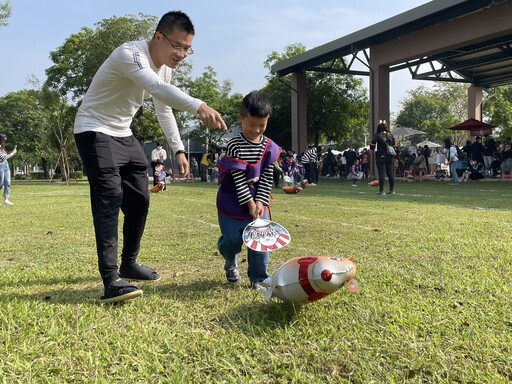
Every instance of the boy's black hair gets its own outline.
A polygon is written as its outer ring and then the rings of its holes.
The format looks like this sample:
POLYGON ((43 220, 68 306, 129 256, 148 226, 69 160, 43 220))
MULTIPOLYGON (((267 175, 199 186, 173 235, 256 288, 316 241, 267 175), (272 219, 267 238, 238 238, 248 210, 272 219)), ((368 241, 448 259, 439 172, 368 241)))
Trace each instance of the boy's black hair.
POLYGON ((180 30, 185 32, 190 35, 195 35, 195 30, 193 25, 189 17, 184 13, 180 11, 170 11, 163 15, 160 20, 155 30, 166 34, 174 32, 174 28, 178 28, 180 30))
POLYGON ((243 100, 240 110, 240 114, 243 116, 247 116, 250 115, 256 117, 270 117, 272 113, 272 106, 270 98, 265 94, 260 91, 255 90, 246 95, 243 100))
POLYGON ((0 134, 0 146, 3 147, 4 147, 7 139, 7 136, 4 134, 0 134))

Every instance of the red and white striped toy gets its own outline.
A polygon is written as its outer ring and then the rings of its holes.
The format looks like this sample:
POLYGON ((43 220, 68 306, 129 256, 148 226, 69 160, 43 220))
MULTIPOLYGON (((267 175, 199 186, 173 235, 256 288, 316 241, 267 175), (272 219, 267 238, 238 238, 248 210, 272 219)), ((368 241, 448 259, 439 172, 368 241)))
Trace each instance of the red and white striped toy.
POLYGON ((278 268, 272 277, 272 284, 265 294, 265 299, 269 300, 273 297, 277 297, 283 301, 299 304, 305 304, 313 302, 323 298, 340 289, 343 285, 347 285, 349 291, 354 293, 358 291, 358 284, 355 278, 357 270, 353 257, 342 259, 330 257, 318 256, 309 256, 290 259, 278 268))

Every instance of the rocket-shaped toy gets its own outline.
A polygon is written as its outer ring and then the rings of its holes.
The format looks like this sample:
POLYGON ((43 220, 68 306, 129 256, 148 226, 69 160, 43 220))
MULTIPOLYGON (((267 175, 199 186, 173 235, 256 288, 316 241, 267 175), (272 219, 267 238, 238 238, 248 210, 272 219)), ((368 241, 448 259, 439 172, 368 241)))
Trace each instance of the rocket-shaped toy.
POLYGON ((350 292, 354 293, 358 291, 358 284, 355 278, 357 269, 352 257, 344 259, 320 256, 310 256, 290 259, 278 268, 272 277, 272 284, 266 293, 265 299, 269 301, 271 297, 276 297, 286 302, 292 302, 298 304, 307 304, 318 300, 338 290, 342 286, 346 284, 350 292))

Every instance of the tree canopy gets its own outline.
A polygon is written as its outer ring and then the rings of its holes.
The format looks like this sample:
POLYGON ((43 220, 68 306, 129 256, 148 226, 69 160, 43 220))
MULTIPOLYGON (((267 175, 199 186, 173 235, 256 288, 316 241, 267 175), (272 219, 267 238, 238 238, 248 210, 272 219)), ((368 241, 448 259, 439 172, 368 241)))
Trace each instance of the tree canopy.
POLYGON ((0 28, 7 26, 9 18, 10 18, 11 12, 10 2, 8 1, 4 1, 6 2, 0 3, 0 28))
POLYGON ((484 98, 484 106, 483 111, 484 115, 490 119, 490 123, 500 128, 499 137, 501 138, 512 137, 512 86, 506 86, 498 87, 488 92, 485 100, 484 98))
MULTIPOLYGON (((362 80, 350 75, 343 75, 328 73, 312 72, 306 74, 307 100, 308 142, 317 146, 322 143, 326 144, 335 142, 341 145, 359 147, 364 140, 364 133, 367 129, 369 108, 367 95, 363 85, 362 80)), ((272 97, 274 108, 273 117, 269 120, 268 135, 274 138, 281 145, 286 148, 291 148, 291 109, 289 77, 279 78, 272 73, 267 76, 268 83, 264 90, 272 97)), ((306 48, 301 44, 287 46, 284 53, 272 52, 263 65, 269 70, 276 63, 305 52, 306 48)), ((342 67, 339 62, 332 65, 337 68, 342 67)))
MULTIPOLYGON (((422 86, 410 91, 402 103, 402 108, 395 121, 395 125, 416 128, 427 133, 425 137, 433 141, 440 142, 447 137, 460 144, 467 140, 467 131, 452 131, 447 128, 467 120, 468 102, 467 92, 469 84, 460 83, 436 82, 432 88, 422 86)), ((512 86, 503 86, 484 91, 483 114, 488 122, 498 127, 493 136, 499 138, 512 136, 512 86)))
POLYGON ((54 64, 45 71, 47 76, 45 86, 53 90, 59 91, 62 95, 70 95, 73 100, 78 101, 83 97, 95 74, 98 69, 116 47, 127 41, 151 37, 158 21, 156 17, 140 14, 136 16, 113 17, 103 20, 95 24, 96 29, 84 27, 77 33, 72 35, 56 50, 50 52, 50 59, 54 64))
POLYGON ((448 128, 463 121, 467 115, 467 85, 458 83, 452 83, 440 82, 435 84, 433 88, 429 88, 422 86, 410 91, 402 103, 402 108, 395 121, 395 126, 410 127, 426 132, 426 135, 421 137, 421 139, 427 138, 436 142, 441 142, 447 137, 453 137, 454 135, 463 135, 463 133, 455 133, 448 128))

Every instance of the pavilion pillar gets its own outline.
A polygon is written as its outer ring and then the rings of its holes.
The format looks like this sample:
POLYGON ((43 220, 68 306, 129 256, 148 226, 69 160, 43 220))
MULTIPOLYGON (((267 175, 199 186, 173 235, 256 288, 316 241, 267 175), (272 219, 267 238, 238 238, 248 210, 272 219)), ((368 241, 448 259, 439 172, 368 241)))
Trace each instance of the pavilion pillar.
MULTIPOLYGON (((370 68, 369 87, 370 117, 369 126, 370 142, 375 133, 380 120, 385 120, 389 128, 391 129, 390 122, 390 72, 388 66, 379 65, 378 55, 370 48, 370 68)), ((376 165, 374 160, 372 160, 370 168, 371 177, 377 177, 376 165)))
POLYGON ((483 116, 483 112, 482 108, 483 104, 483 88, 479 86, 471 85, 468 90, 468 118, 473 118, 482 121, 483 116))
POLYGON ((307 149, 307 99, 306 76, 304 72, 295 72, 291 74, 291 122, 292 150, 299 154, 307 149))

